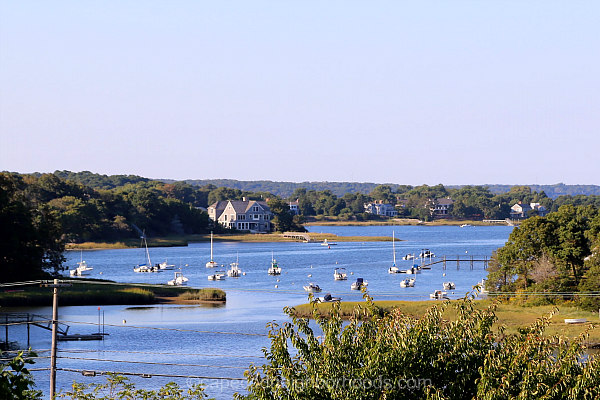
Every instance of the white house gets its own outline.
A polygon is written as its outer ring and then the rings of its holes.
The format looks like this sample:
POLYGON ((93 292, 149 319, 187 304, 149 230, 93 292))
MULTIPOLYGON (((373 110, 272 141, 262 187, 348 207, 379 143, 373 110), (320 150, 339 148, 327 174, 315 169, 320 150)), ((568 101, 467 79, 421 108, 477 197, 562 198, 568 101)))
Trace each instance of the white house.
POLYGON ((385 203, 381 200, 364 204, 364 208, 366 213, 368 213, 385 216, 390 217, 394 217, 398 215, 398 212, 392 204, 385 203))
POLYGON ((511 207, 510 216, 511 219, 523 219, 528 217, 528 213, 532 210, 532 208, 529 204, 523 203, 520 201, 511 207))
POLYGON ((300 214, 299 205, 299 201, 298 199, 294 201, 290 201, 289 204, 290 212, 295 215, 299 215, 300 214))
POLYGON ((430 209, 435 219, 436 218, 448 218, 454 202, 451 198, 441 198, 433 201, 430 209))
POLYGON ((273 215, 267 203, 263 201, 248 200, 244 197, 243 200, 235 200, 217 201, 208 207, 209 218, 227 228, 249 231, 255 233, 263 233, 271 231, 271 220, 273 215))

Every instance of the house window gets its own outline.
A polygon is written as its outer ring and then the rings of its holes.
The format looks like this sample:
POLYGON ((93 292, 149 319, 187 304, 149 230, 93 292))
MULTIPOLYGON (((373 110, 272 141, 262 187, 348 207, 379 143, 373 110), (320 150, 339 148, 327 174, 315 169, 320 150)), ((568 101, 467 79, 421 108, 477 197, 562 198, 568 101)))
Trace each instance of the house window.
POLYGON ((253 212, 258 212, 259 211, 259 207, 258 206, 254 206, 253 208, 253 212))
POLYGON ((244 214, 240 214, 242 215, 239 215, 238 219, 240 220, 244 220, 246 219, 246 215, 244 214))
POLYGON ((229 216, 225 215, 224 214, 224 219, 226 222, 228 218, 227 217, 229 216))

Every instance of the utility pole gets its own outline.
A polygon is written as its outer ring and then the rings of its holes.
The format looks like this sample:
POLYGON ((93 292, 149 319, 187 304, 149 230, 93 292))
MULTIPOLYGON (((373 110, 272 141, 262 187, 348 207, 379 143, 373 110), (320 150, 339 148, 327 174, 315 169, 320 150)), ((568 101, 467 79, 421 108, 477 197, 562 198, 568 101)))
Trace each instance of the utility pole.
POLYGON ((55 396, 56 382, 56 376, 57 340, 58 318, 58 293, 59 287, 72 286, 69 284, 60 284, 58 279, 54 279, 53 284, 46 284, 45 286, 53 288, 53 299, 52 332, 51 357, 50 376, 50 399, 54 400, 55 396))

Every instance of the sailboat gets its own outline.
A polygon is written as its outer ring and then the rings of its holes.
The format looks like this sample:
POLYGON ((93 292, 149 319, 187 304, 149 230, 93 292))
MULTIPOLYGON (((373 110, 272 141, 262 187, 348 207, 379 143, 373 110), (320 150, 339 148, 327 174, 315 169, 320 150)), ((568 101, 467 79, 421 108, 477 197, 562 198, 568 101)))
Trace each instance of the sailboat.
POLYGON ((393 230, 393 262, 392 266, 388 269, 388 273, 392 274, 395 273, 400 273, 400 269, 396 266, 396 261, 395 242, 395 233, 393 230))
POLYGON ((153 266, 150 259, 148 247, 146 238, 145 234, 143 234, 142 239, 142 243, 143 243, 145 247, 146 259, 146 263, 144 264, 139 264, 133 269, 134 271, 139 273, 144 272, 159 272, 160 268, 157 266, 153 266))
POLYGON ((218 263, 213 260, 213 233, 211 230, 211 237, 210 256, 210 261, 206 263, 206 267, 209 268, 211 268, 218 267, 218 263))

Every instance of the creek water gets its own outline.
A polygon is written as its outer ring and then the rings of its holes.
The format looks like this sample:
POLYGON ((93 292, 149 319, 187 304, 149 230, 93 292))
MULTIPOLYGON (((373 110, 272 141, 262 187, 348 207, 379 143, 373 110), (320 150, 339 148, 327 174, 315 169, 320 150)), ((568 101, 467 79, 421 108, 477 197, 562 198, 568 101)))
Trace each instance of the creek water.
MULTIPOLYGON (((346 300, 361 300, 360 292, 350 290, 350 285, 358 276, 368 281, 368 291, 375 300, 429 300, 429 294, 442 287, 443 281, 454 281, 456 289, 447 293, 452 298, 462 297, 487 275, 482 262, 474 262, 472 269, 468 258, 489 258, 494 250, 503 245, 512 231, 512 227, 396 226, 342 227, 308 226, 309 231, 333 233, 342 236, 391 236, 395 231, 397 265, 402 269, 408 268, 416 261, 402 261, 403 256, 429 249, 436 255, 432 262, 447 256, 450 260, 459 256, 466 261, 457 268, 456 262, 448 262, 445 270, 441 262, 417 275, 388 274, 393 255, 391 242, 341 242, 325 247, 318 243, 213 243, 214 259, 224 270, 239 257, 240 267, 247 275, 220 281, 208 281, 207 274, 215 270, 204 267, 210 256, 210 243, 193 243, 186 247, 149 248, 152 263, 166 261, 180 267, 190 287, 217 287, 227 291, 227 303, 220 306, 193 305, 103 306, 59 307, 59 319, 70 326, 69 333, 97 333, 99 313, 103 314, 105 332, 109 334, 104 341, 59 342, 57 382, 57 390, 67 391, 73 381, 83 383, 104 382, 104 377, 86 377, 67 369, 124 372, 147 374, 152 378, 130 376, 131 381, 141 388, 157 388, 172 380, 184 387, 199 382, 206 384, 208 396, 220 399, 232 398, 234 392, 243 393, 247 382, 240 380, 251 362, 259 365, 264 362, 261 349, 269 346, 267 323, 289 321, 282 308, 307 302, 307 295, 302 286, 314 281, 326 292, 346 300), (282 270, 281 276, 268 276, 267 271, 273 254, 282 270), (334 268, 346 268, 348 281, 333 281, 334 268), (415 288, 400 288, 399 282, 408 276, 416 278, 415 288), (163 377, 159 375, 178 375, 182 377, 163 377)), ((164 283, 173 278, 173 271, 154 273, 133 273, 133 266, 145 262, 145 249, 124 249, 75 252, 67 252, 67 265, 72 268, 81 257, 94 268, 89 277, 109 279, 120 282, 164 283)), ((51 340, 49 331, 32 327, 30 333, 30 344, 40 357, 48 357, 51 340)), ((25 326, 12 326, 9 333, 11 341, 17 341, 21 349, 26 347, 27 334, 25 326)), ((37 388, 48 393, 49 371, 34 372, 37 388)), ((2 309, 5 312, 16 311, 52 316, 50 307, 2 309)), ((38 358, 33 368, 49 367, 49 358, 38 358)))

